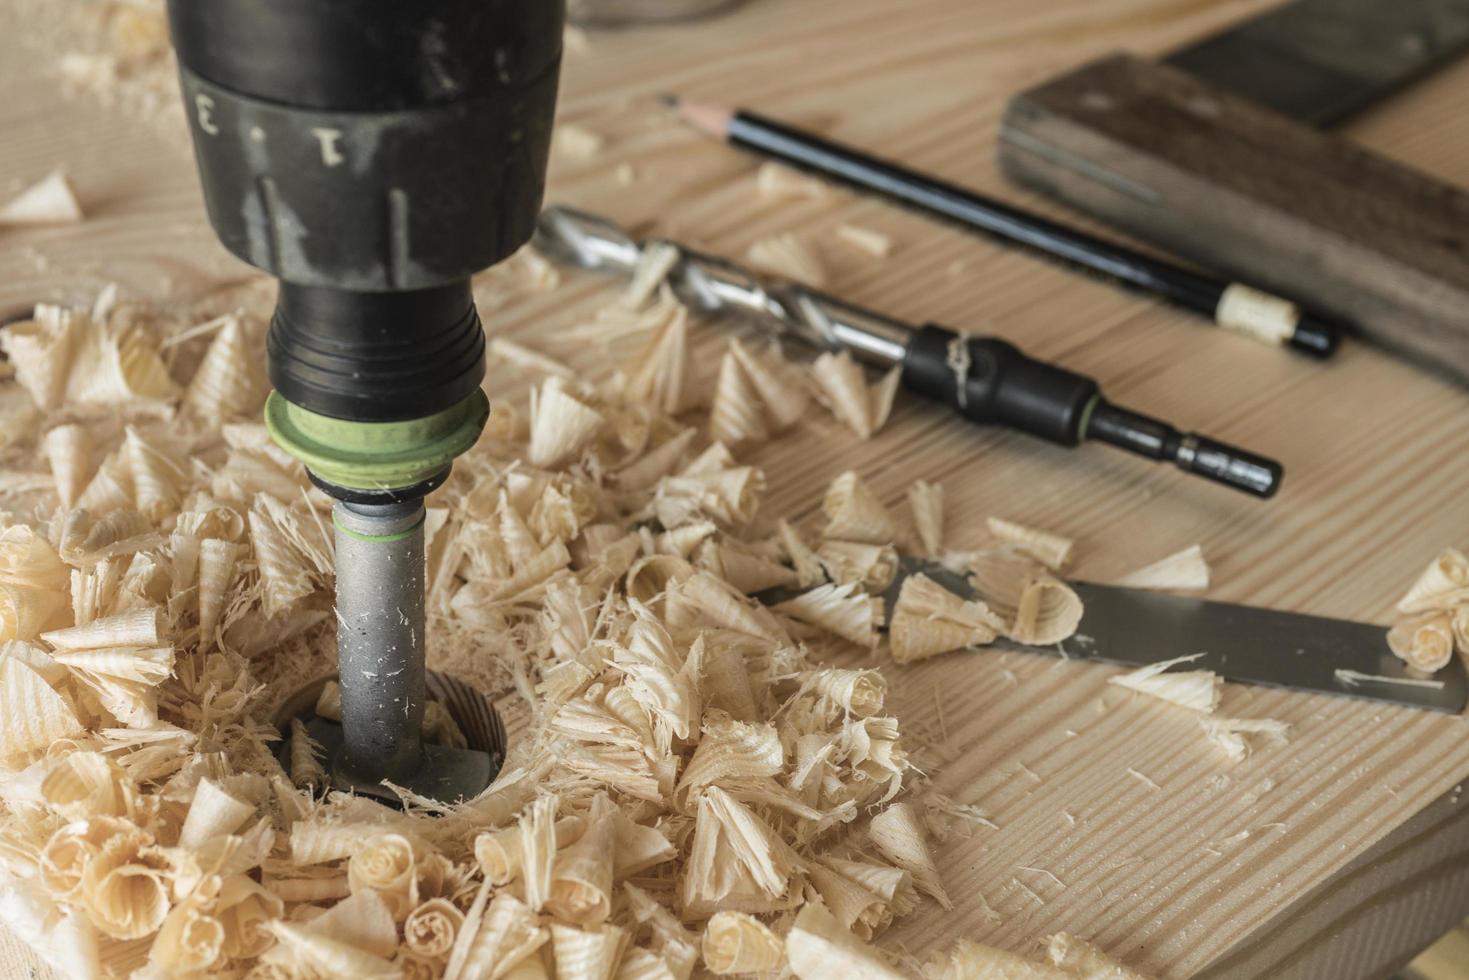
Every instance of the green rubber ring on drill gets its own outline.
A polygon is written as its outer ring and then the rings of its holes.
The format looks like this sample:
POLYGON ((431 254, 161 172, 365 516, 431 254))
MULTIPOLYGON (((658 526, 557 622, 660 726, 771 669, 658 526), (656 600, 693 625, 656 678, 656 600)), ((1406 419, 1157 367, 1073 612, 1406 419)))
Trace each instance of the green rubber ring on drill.
POLYGON ((333 514, 333 522, 336 530, 356 540, 373 543, 391 543, 405 539, 423 527, 426 519, 426 515, 422 517, 412 526, 402 531, 390 534, 380 535, 363 534, 343 525, 337 518, 335 508, 333 514))
POLYGON ((362 422, 339 419, 312 412, 292 403, 273 391, 265 405, 265 423, 274 441, 324 481, 349 489, 373 491, 412 487, 441 472, 476 442, 489 417, 489 402, 483 390, 477 390, 466 399, 444 411, 423 418, 393 422, 362 422))

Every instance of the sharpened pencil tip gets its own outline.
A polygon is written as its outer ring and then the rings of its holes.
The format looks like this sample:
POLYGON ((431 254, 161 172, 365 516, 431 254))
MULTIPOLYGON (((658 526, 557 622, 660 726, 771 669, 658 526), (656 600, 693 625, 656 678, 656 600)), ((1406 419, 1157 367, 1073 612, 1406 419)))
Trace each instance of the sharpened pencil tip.
POLYGON ((729 129, 735 115, 733 110, 719 106, 684 99, 680 97, 673 97, 671 106, 683 120, 702 132, 722 140, 728 138, 729 129))

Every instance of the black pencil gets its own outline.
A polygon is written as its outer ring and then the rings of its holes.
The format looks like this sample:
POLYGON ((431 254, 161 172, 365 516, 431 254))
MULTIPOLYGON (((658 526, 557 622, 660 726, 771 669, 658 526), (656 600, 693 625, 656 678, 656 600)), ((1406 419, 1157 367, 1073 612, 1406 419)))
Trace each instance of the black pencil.
POLYGON ((1342 330, 1336 322, 1258 289, 1167 262, 856 150, 748 112, 668 97, 664 99, 690 124, 708 134, 795 167, 881 195, 1061 261, 1107 277, 1201 315, 1217 324, 1271 344, 1288 345, 1318 358, 1328 358, 1338 347, 1342 330))

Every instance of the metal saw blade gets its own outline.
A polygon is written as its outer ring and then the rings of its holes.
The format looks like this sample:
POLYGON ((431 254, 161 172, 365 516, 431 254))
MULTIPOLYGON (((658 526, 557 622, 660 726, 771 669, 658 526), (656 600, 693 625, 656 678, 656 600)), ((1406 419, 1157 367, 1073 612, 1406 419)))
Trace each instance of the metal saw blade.
POLYGON ((1318 126, 1329 126, 1428 73, 1469 47, 1469 0, 1297 0, 1255 16, 1165 57, 1165 63, 1299 120, 1318 126))
MULTIPOLYGON (((1213 670, 1226 680, 1375 700, 1451 713, 1461 713, 1469 699, 1469 676, 1460 657, 1432 676, 1410 669, 1389 651, 1383 626, 1213 601, 1179 595, 1081 582, 1069 582, 1084 602, 1083 618, 1075 636, 1054 647, 1031 647, 1003 640, 995 644, 1017 650, 1132 666, 1148 665, 1191 654, 1203 654, 1188 666, 1213 670)), ((893 583, 884 594, 886 609, 893 609, 905 577, 921 572, 957 595, 982 599, 965 577, 935 563, 903 557, 893 583)))

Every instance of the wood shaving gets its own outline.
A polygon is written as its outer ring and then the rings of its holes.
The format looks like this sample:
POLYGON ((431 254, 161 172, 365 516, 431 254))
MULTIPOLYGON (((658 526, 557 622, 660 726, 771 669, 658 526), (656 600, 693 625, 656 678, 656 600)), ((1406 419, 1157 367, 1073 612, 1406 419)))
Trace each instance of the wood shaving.
POLYGON ((868 834, 874 846, 895 865, 909 872, 917 889, 932 897, 945 909, 951 909, 953 905, 946 892, 929 849, 923 824, 909 802, 899 802, 873 818, 869 826, 868 834))
POLYGON ((1114 584, 1120 587, 1142 589, 1182 591, 1201 591, 1208 588, 1210 579, 1209 569, 1200 546, 1196 544, 1127 575, 1114 584))
POLYGON ((833 480, 823 497, 822 508, 828 521, 822 533, 827 538, 881 545, 891 544, 896 538, 898 531, 896 522, 889 511, 878 500, 854 471, 846 471, 833 480))
POLYGON ((798 382, 793 368, 776 357, 757 355, 736 339, 731 342, 721 362, 711 407, 710 430, 714 438, 724 445, 736 447, 746 443, 762 441, 791 427, 804 413, 808 403, 806 391, 798 382))
POLYGON ((887 258, 894 248, 891 236, 877 230, 849 224, 842 224, 836 229, 835 238, 875 258, 887 258))
POLYGON ((816 553, 827 576, 836 584, 857 583, 871 592, 883 592, 892 581, 899 565, 896 548, 871 543, 825 540, 816 553))
POLYGON ((816 200, 824 199, 829 193, 826 185, 812 177, 786 166, 771 162, 764 162, 756 174, 756 188, 760 196, 773 200, 785 200, 795 198, 804 198, 816 200))
POLYGON ((47 432, 45 438, 41 439, 41 446, 51 467, 51 476, 56 482, 56 494, 62 501, 62 506, 70 510, 93 475, 93 444, 85 426, 73 425, 59 425, 47 432))
POLYGON ((1031 645, 1048 646, 1063 642, 1075 633, 1083 614, 1083 604, 1074 590, 1027 557, 1013 551, 1001 550, 965 555, 964 563, 970 571, 969 580, 976 592, 992 610, 1008 622, 1004 635, 1017 642, 1031 645))
POLYGON ((552 378, 539 388, 531 406, 531 433, 527 459, 535 466, 548 467, 567 462, 587 446, 606 423, 606 417, 570 394, 552 378))
POLYGON ((890 619, 889 636, 891 654, 897 663, 907 663, 955 650, 992 643, 1008 625, 982 601, 964 599, 950 592, 920 572, 905 579, 890 619))
POLYGON ((492 360, 497 359, 511 365, 566 380, 574 380, 575 374, 571 368, 549 356, 504 337, 497 336, 490 339, 487 348, 487 353, 492 360))
POLYGON ((1259 733, 1279 741, 1284 741, 1291 727, 1288 723, 1271 719, 1247 719, 1201 718, 1200 722, 1209 740, 1223 751, 1231 761, 1241 761, 1249 754, 1250 746, 1244 737, 1245 733, 1259 733))
POLYGON ((1447 665, 1455 649, 1469 657, 1469 561, 1460 551, 1450 548, 1441 553, 1418 577, 1396 607, 1401 616, 1389 631, 1387 637, 1388 645, 1394 654, 1415 669, 1434 672, 1447 665))
POLYGON ((1452 616, 1448 613, 1429 613, 1399 622, 1388 631, 1387 642, 1394 655, 1415 669, 1431 672, 1441 669, 1452 659, 1455 646, 1452 616))
POLYGON ((923 980, 1077 980, 1150 980, 1146 976, 1123 965, 1093 944, 1063 932, 1052 935, 1046 942, 1045 961, 1032 960, 1007 951, 962 939, 949 952, 938 953, 922 967, 923 980))
POLYGON ((1221 696, 1222 680, 1214 671, 1204 670, 1168 672, 1172 667, 1198 659, 1204 654, 1196 654, 1148 665, 1137 670, 1110 678, 1108 683, 1133 690, 1187 708, 1207 714, 1216 710, 1221 696))
POLYGON ((553 150, 557 155, 574 161, 585 162, 595 159, 601 152, 607 142, 603 136, 581 125, 564 123, 555 127, 553 142, 553 150))
POLYGON ((944 550, 944 492, 941 486, 918 480, 910 486, 907 495, 913 525, 926 557, 937 558, 944 550))
POLYGON ((1074 543, 1071 539, 1035 528, 991 516, 986 522, 990 533, 1002 542, 1035 559, 1054 571, 1058 571, 1064 567, 1070 558, 1074 543))
POLYGON ((736 912, 720 912, 711 917, 705 928, 701 943, 701 951, 706 966, 713 973, 719 975, 742 974, 764 974, 778 969, 784 960, 784 942, 758 920, 747 914, 736 912))
POLYGON ((901 379, 901 369, 895 367, 870 387, 867 382, 865 372, 847 350, 835 353, 825 352, 811 366, 811 377, 819 399, 837 419, 850 428, 862 439, 867 439, 882 429, 889 417, 901 379))
POLYGON ((883 622, 883 599, 861 592, 859 581, 843 585, 829 584, 818 587, 774 607, 775 611, 823 629, 852 643, 870 648, 875 647, 878 641, 878 631, 883 622))
POLYGON ((1469 559, 1460 551, 1450 548, 1441 553, 1420 575, 1397 605, 1398 612, 1409 614, 1418 614, 1436 611, 1446 611, 1469 603, 1469 559))
POLYGON ((793 973, 801 980, 836 980, 840 978, 860 978, 864 980, 901 980, 902 974, 888 965, 878 952, 841 925, 823 905, 808 902, 798 913, 786 941, 788 963, 793 973))
POLYGON ((1131 776, 1153 790, 1161 790, 1161 786, 1149 777, 1134 768, 1130 767, 1126 769, 1127 775, 1131 776))
POLYGON ((825 286, 828 278, 824 262, 816 251, 792 233, 784 233, 757 241, 746 251, 746 257, 752 266, 762 271, 820 289, 825 286))
POLYGON ((643 309, 657 294, 682 257, 679 248, 671 243, 662 241, 655 241, 644 247, 631 277, 621 298, 621 305, 626 309, 635 311, 643 309))
POLYGON ((22 191, 8 202, 0 205, 0 226, 13 225, 37 225, 79 222, 83 220, 83 212, 72 187, 66 176, 58 170, 22 191))

